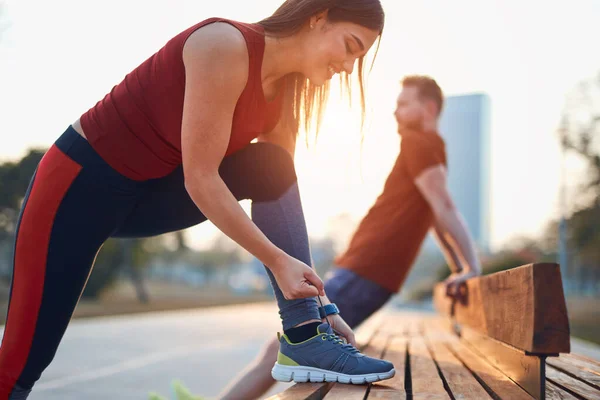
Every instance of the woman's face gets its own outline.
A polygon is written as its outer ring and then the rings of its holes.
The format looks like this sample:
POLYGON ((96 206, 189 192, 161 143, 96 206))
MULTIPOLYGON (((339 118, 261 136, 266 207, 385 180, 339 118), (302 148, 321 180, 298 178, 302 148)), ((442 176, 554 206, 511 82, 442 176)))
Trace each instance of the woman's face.
POLYGON ((352 73, 356 60, 366 54, 378 37, 379 33, 357 24, 349 22, 329 22, 324 14, 310 19, 306 40, 306 55, 303 65, 303 73, 314 85, 321 86, 335 74, 345 70, 348 74, 352 73))

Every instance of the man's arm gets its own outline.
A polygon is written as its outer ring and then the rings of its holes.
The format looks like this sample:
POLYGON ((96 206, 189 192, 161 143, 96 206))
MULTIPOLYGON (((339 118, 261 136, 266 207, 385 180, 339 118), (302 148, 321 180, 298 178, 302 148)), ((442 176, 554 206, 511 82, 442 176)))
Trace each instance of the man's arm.
POLYGON ((457 273, 461 272, 462 266, 461 262, 450 243, 444 238, 443 232, 440 226, 436 222, 432 228, 432 232, 441 250, 448 265, 453 273, 457 273))
POLYGON ((455 256, 454 260, 458 261, 460 270, 459 277, 455 275, 449 283, 457 284, 473 276, 480 275, 481 269, 475 246, 462 217, 455 205, 447 188, 447 177, 445 167, 440 164, 426 169, 416 177, 415 182, 420 191, 427 201, 432 209, 435 217, 436 232, 450 248, 455 256))

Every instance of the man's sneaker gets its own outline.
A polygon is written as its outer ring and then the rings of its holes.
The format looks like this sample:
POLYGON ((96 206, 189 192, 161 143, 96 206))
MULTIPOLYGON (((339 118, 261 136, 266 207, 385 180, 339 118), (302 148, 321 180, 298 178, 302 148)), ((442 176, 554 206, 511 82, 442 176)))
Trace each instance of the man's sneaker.
MULTIPOLYGON (((183 384, 180 380, 176 380, 171 383, 171 389, 175 400, 203 400, 203 397, 193 395, 183 384)), ((149 400, 168 400, 168 399, 155 392, 151 392, 149 395, 149 400)))
POLYGON ((280 336, 280 348, 277 360, 272 370, 272 375, 275 380, 287 382, 335 382, 361 384, 392 378, 396 373, 393 364, 383 360, 367 357, 351 345, 344 343, 340 337, 334 334, 329 324, 323 323, 317 329, 318 334, 310 339, 300 343, 291 343, 285 334, 280 336))

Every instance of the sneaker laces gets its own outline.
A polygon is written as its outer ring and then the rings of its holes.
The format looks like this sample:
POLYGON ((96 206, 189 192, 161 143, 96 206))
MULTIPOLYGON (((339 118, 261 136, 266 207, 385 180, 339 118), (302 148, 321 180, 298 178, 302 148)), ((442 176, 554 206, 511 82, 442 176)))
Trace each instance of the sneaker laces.
MULTIPOLYGON (((360 351, 353 346, 353 345, 347 343, 344 339, 339 336, 335 334, 329 334, 325 333, 325 338, 330 341, 334 339, 334 343, 342 345, 342 349, 349 351, 352 353, 357 353, 360 351)), ((330 322, 328 317, 326 315, 325 319, 332 330, 332 331, 337 332, 333 327, 330 322)), ((323 308, 323 304, 319 295, 317 298, 321 306, 323 308)))
POLYGON ((357 353, 360 351, 353 346, 354 345, 348 344, 342 339, 342 338, 335 334, 331 334, 325 333, 323 335, 326 340, 335 342, 333 343, 342 345, 342 349, 349 351, 353 353, 357 353))

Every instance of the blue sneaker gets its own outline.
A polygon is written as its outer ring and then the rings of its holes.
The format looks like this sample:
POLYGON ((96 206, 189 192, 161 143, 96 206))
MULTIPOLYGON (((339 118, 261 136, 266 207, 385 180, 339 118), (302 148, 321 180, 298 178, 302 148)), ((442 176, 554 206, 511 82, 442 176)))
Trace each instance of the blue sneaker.
POLYGON ((280 336, 280 348, 277 361, 272 370, 272 376, 276 381, 291 382, 336 382, 358 384, 368 383, 392 378, 396 374, 393 364, 383 360, 367 357, 351 345, 345 344, 341 338, 333 333, 331 326, 324 322, 317 329, 317 335, 301 343, 291 343, 285 334, 280 336))

